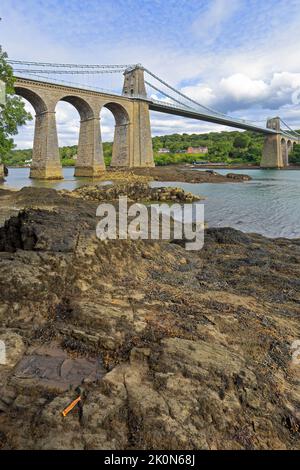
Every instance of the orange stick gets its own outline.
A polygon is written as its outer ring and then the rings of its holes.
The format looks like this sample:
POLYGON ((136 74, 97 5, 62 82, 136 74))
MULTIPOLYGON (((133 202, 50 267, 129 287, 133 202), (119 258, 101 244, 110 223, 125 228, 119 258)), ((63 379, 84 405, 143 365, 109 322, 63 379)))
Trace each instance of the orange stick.
POLYGON ((81 399, 80 395, 79 397, 72 402, 69 406, 62 411, 62 415, 65 417, 76 405, 81 399))

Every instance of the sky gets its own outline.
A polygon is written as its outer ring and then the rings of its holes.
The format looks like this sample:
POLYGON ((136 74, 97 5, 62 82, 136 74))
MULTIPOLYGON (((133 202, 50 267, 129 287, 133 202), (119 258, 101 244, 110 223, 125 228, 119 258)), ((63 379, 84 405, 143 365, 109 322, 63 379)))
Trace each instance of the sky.
MULTIPOLYGON (((294 128, 300 128, 300 0, 170 0, 0 0, 0 43, 11 59, 65 63, 100 64, 128 64, 141 63, 161 78, 201 103, 228 114, 263 124, 267 118, 279 115, 294 128)), ((228 129, 217 125, 151 112, 152 135, 159 135, 175 133, 198 133, 228 129)), ((79 115, 72 105, 60 102, 56 108, 59 145, 73 145, 77 143, 79 128, 79 115)), ((15 140, 18 148, 28 148, 32 146, 34 124, 30 123, 20 129, 15 140)), ((101 127, 103 141, 113 140, 114 119, 109 111, 105 110, 101 114, 101 127)), ((26 108, 33 111, 27 102, 26 108)))

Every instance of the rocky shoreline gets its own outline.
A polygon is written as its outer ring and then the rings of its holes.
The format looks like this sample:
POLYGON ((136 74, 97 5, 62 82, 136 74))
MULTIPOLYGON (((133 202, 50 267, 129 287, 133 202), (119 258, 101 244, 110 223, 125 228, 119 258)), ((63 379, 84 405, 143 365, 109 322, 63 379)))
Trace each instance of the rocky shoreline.
MULTIPOLYGON (((225 175, 221 175, 214 169, 201 169, 201 172, 199 167, 188 165, 169 165, 165 166, 158 166, 151 168, 135 168, 130 171, 135 175, 149 178, 149 180, 162 181, 178 181, 190 183, 217 183, 240 182, 249 181, 252 179, 249 175, 229 173, 225 175)), ((113 168, 108 168, 107 175, 109 175, 109 179, 113 179, 115 171, 118 174, 113 168)))
MULTIPOLYGON (((0 449, 300 449, 300 367, 292 363, 291 343, 300 338, 299 318, 300 288, 300 240, 271 240, 255 234, 247 234, 228 228, 206 230, 204 248, 198 252, 187 252, 179 241, 140 241, 120 240, 101 242, 95 236, 95 213, 99 200, 113 200, 122 192, 132 197, 133 187, 130 183, 117 189, 82 188, 72 194, 48 189, 26 188, 18 192, 0 191, 0 208, 2 216, 0 231, 0 338, 7 346, 7 362, 0 366, 0 449), (80 394, 83 404, 63 418, 62 410, 80 394)), ((187 203, 189 196, 174 192, 151 193, 140 185, 140 196, 150 201, 159 194, 187 203)))

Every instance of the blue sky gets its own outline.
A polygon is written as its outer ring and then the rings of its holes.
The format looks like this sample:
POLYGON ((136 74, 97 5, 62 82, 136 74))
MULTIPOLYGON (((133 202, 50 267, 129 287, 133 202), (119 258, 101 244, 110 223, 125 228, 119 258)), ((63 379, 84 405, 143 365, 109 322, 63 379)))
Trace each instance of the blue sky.
MULTIPOLYGON (((0 42, 11 58, 41 61, 87 63, 141 63, 161 77, 204 104, 237 116, 257 121, 279 114, 293 126, 300 128, 300 106, 297 102, 300 95, 300 0, 175 0, 84 0, 2 0, 0 7, 0 42)), ((151 118, 153 135, 177 132, 201 132, 225 129, 215 125, 152 113, 151 118)), ((60 144, 73 144, 77 142, 79 125, 77 112, 69 104, 61 103, 57 106, 57 118, 60 144)), ((32 143, 33 124, 21 129, 16 141, 19 147, 29 147, 32 143)), ((113 119, 107 110, 102 117, 102 128, 103 140, 112 139, 113 119)))

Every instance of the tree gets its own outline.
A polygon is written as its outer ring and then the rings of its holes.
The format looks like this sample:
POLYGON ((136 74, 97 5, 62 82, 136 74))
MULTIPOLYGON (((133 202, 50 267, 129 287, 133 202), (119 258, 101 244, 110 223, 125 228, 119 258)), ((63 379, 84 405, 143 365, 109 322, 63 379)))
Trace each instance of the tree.
POLYGON ((298 144, 294 144, 293 149, 289 157, 289 162, 292 163, 300 163, 300 145, 298 144))
POLYGON ((249 143, 250 139, 248 135, 243 133, 244 134, 240 133, 242 134, 236 136, 233 143, 234 147, 237 148, 243 149, 247 148, 249 143))
POLYGON ((13 71, 7 62, 7 54, 3 51, 0 45, 0 78, 6 85, 6 105, 0 105, 0 158, 8 154, 15 146, 11 136, 18 134, 18 126, 25 124, 27 120, 31 120, 32 118, 31 114, 26 111, 23 103, 20 97, 15 96, 13 71))

